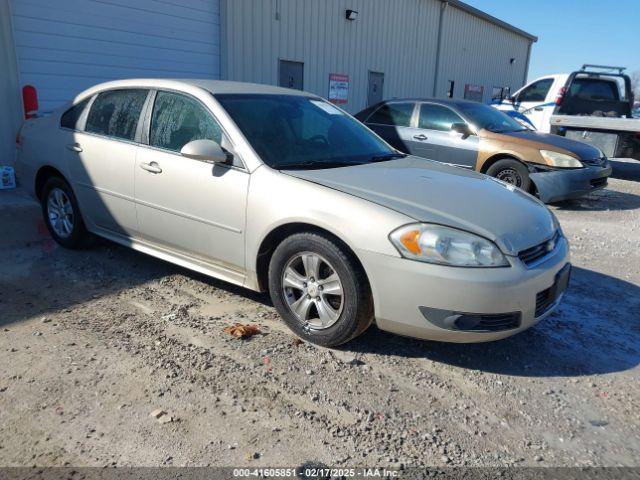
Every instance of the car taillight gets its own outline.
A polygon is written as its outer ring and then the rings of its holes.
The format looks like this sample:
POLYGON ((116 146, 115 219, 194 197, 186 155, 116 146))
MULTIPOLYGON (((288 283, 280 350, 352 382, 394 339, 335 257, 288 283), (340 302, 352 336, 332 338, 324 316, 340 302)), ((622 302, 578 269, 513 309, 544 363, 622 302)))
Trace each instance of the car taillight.
POLYGON ((556 97, 555 102, 556 105, 561 105, 565 94, 566 94, 566 88, 564 87, 562 87, 556 97))

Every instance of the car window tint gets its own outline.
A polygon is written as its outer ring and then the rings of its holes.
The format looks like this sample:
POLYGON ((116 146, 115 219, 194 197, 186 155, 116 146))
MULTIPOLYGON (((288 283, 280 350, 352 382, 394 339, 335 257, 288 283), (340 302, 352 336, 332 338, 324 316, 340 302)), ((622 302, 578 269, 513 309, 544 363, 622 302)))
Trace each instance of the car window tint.
POLYGON ((150 134, 150 145, 161 148, 179 152, 183 146, 193 140, 210 139, 220 144, 222 140, 222 132, 219 125, 208 111, 197 101, 184 95, 166 92, 159 92, 156 97, 152 116, 150 134))
POLYGON ((569 90, 569 95, 584 100, 594 100, 615 101, 619 100, 617 84, 613 82, 604 80, 582 79, 575 79, 569 90))
POLYGON ((401 126, 410 126, 412 116, 414 108, 414 103, 395 103, 391 104, 386 104, 380 107, 367 121, 367 123, 401 126))
POLYGON ((528 87, 523 90, 518 96, 518 102, 543 102, 546 98, 549 91, 553 83, 553 79, 544 79, 534 83, 528 87))
POLYGON ((135 89, 130 90, 117 90, 100 93, 94 102, 89 113, 87 120, 86 131, 112 137, 130 140, 134 139, 137 126, 143 106, 147 96, 147 90, 135 89))
POLYGON ((267 165, 279 169, 305 165, 309 167, 333 164, 353 165, 371 162, 377 157, 395 153, 390 147, 361 123, 329 103, 318 98, 299 95, 244 94, 219 94, 214 96, 240 129, 255 151, 267 165))
POLYGON ((420 108, 419 124, 419 128, 442 131, 449 131, 453 123, 466 123, 462 118, 450 109, 441 105, 429 104, 422 104, 420 108))
POLYGON ((78 123, 80 118, 90 99, 86 99, 70 108, 62 115, 61 120, 61 127, 75 130, 79 129, 78 123))

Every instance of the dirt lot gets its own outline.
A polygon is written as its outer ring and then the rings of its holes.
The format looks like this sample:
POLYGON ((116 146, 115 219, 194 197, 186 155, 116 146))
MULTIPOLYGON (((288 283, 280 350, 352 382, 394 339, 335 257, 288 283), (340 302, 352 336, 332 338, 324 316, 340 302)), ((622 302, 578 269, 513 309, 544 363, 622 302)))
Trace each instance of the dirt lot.
POLYGON ((574 272, 571 289, 560 311, 535 328, 510 339, 492 344, 452 345, 409 340, 372 329, 365 336, 337 351, 295 343, 267 299, 103 241, 90 250, 74 252, 58 248, 45 234, 38 207, 18 191, 0 193, 0 466, 208 465, 296 466, 311 461, 335 466, 466 465, 640 465, 640 163, 617 163, 609 188, 586 199, 553 207, 572 245, 574 272), (257 322, 264 333, 244 342, 221 331, 234 322, 257 322), (156 408, 168 412, 158 420, 149 415, 156 408))

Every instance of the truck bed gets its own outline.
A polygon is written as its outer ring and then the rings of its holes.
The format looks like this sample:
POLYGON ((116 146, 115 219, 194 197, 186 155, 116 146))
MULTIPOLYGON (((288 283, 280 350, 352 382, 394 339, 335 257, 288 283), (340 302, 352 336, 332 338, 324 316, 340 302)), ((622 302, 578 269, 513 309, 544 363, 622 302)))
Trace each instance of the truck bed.
POLYGON ((640 119, 630 118, 603 117, 595 116, 552 115, 550 122, 552 127, 563 127, 590 130, 602 130, 626 132, 640 132, 640 119))

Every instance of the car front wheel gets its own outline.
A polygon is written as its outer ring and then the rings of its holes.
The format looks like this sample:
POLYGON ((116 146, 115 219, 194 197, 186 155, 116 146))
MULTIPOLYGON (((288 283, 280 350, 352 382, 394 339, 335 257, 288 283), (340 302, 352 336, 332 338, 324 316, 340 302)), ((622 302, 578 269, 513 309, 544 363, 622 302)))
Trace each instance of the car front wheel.
POLYGON ((358 263, 346 249, 331 237, 316 233, 299 233, 286 238, 276 249, 271 259, 269 269, 269 287, 271 298, 276 308, 291 330, 305 340, 324 346, 336 346, 347 342, 365 331, 373 319, 373 304, 369 286, 364 273, 358 263))
POLYGON ((520 162, 514 159, 502 159, 490 166, 486 173, 489 175, 528 192, 531 186, 531 182, 528 170, 526 166, 520 162))

